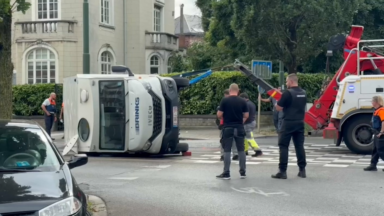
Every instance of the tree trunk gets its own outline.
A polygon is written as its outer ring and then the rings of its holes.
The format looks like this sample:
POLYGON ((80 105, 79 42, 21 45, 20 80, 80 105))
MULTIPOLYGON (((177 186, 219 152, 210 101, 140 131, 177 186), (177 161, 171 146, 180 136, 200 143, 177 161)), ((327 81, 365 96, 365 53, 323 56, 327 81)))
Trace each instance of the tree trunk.
POLYGON ((12 85, 13 65, 11 57, 12 57, 11 47, 12 41, 11 35, 12 19, 12 15, 11 11, 3 17, 3 21, 0 24, 0 43, 2 46, 2 50, 0 50, 0 119, 12 119, 13 109, 12 98, 13 100, 12 91, 12 85))

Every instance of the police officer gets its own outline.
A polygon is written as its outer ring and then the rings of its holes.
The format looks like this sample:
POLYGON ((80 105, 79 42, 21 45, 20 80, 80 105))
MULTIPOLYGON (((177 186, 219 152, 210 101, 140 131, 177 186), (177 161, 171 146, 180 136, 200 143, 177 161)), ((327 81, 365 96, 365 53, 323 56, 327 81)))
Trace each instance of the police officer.
POLYGON ((276 109, 278 111, 284 110, 284 115, 283 120, 279 134, 279 138, 278 142, 280 153, 279 172, 271 177, 273 178, 282 179, 287 179, 286 169, 287 170, 289 146, 292 137, 295 148, 297 159, 297 163, 299 167, 299 171, 298 176, 304 178, 306 177, 306 173, 305 168, 307 164, 306 161, 306 157, 304 147, 304 119, 306 103, 306 92, 298 86, 298 78, 296 74, 290 74, 286 79, 286 83, 288 90, 283 93, 281 99, 277 102, 276 109))
MULTIPOLYGON (((232 148, 233 156, 232 160, 238 160, 237 150, 236 145, 234 140, 233 142, 232 148)), ((222 130, 223 124, 224 122, 222 118, 221 121, 218 117, 216 120, 216 124, 218 125, 219 130, 221 130, 220 138, 222 137, 222 130)), ((222 148, 222 144, 220 144, 221 154, 220 161, 223 161, 224 159, 224 149, 222 148)), ((224 98, 228 97, 229 95, 229 89, 226 89, 224 92, 224 98)), ((220 106, 217 108, 217 112, 219 110, 220 106)), ((220 141, 221 143, 222 139, 220 139, 220 141)))
POLYGON ((244 123, 249 116, 248 108, 247 104, 245 100, 237 96, 239 92, 239 88, 237 84, 231 84, 229 89, 230 93, 230 96, 222 99, 219 110, 217 113, 219 119, 224 119, 224 122, 222 132, 222 145, 224 149, 224 168, 223 173, 215 177, 222 179, 230 179, 231 150, 233 142, 234 141, 236 142, 236 146, 238 151, 240 171, 240 177, 245 179, 246 175, 246 156, 244 150, 244 142, 245 136, 244 123))
POLYGON ((46 131, 53 141, 55 139, 51 137, 51 131, 54 122, 57 121, 56 114, 56 95, 55 93, 51 93, 49 98, 46 99, 42 104, 42 106, 41 106, 44 112, 45 122, 45 127, 46 131))
POLYGON ((239 97, 244 98, 247 103, 248 107, 249 115, 248 119, 245 121, 244 126, 245 131, 246 135, 245 141, 245 152, 247 153, 249 146, 255 151, 255 154, 251 156, 253 157, 257 157, 262 155, 263 154, 260 148, 256 142, 254 136, 253 137, 253 132, 256 126, 256 106, 253 102, 249 100, 249 98, 248 94, 244 92, 239 95, 239 97))
POLYGON ((366 171, 377 171, 377 164, 380 157, 383 161, 384 159, 384 115, 383 98, 380 96, 374 96, 372 99, 372 104, 375 110, 372 119, 372 128, 374 131, 374 144, 373 142, 374 147, 373 148, 371 162, 369 166, 364 169, 366 171))

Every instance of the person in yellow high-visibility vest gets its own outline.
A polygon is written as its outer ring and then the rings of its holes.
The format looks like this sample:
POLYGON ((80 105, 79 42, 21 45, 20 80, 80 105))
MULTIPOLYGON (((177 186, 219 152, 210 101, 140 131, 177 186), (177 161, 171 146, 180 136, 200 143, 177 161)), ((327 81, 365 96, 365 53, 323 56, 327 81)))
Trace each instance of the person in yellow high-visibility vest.
POLYGON ((260 148, 255 140, 253 132, 256 127, 256 106, 253 102, 249 100, 249 97, 247 93, 241 93, 239 96, 247 101, 248 108, 249 112, 249 116, 247 120, 246 120, 244 124, 244 128, 246 133, 246 136, 244 141, 245 147, 245 151, 247 154, 250 145, 255 152, 256 153, 251 156, 253 157, 257 157, 262 155, 263 154, 260 148))

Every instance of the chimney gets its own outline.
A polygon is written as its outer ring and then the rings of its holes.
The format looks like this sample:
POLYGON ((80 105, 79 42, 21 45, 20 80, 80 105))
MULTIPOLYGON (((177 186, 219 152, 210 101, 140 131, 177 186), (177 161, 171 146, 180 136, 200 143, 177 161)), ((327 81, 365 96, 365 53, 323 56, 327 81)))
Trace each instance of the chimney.
POLYGON ((186 48, 185 45, 184 27, 184 14, 183 12, 184 4, 181 4, 180 7, 180 26, 179 43, 179 47, 182 48, 186 48))

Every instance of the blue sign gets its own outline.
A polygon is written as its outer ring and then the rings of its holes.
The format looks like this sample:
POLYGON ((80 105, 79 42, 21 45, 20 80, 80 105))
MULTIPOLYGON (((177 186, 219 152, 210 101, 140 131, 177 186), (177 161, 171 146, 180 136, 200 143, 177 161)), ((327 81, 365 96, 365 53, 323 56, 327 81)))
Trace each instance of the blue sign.
POLYGON ((256 77, 257 76, 258 78, 267 79, 271 79, 272 77, 272 61, 254 60, 252 62, 252 71, 256 77))
POLYGON ((265 90, 259 86, 258 87, 258 91, 260 94, 264 94, 265 92, 265 90))

